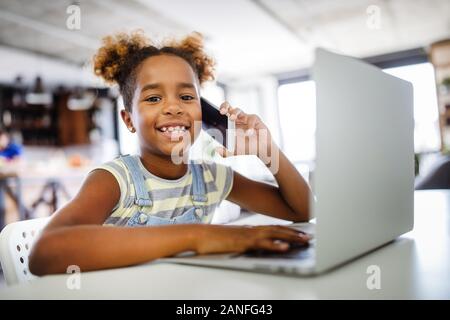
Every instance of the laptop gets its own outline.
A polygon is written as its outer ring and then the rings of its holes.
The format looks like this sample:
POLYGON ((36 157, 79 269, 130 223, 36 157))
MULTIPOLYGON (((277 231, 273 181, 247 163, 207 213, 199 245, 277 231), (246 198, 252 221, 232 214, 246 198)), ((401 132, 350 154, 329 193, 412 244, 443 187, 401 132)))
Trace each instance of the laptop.
POLYGON ((413 121, 413 89, 411 83, 387 74, 375 67, 353 58, 341 55, 320 48, 315 51, 315 61, 312 72, 316 88, 316 161, 312 182, 315 199, 310 200, 315 223, 296 223, 289 226, 313 235, 310 246, 294 247, 285 253, 251 252, 236 254, 184 255, 163 259, 162 261, 193 265, 296 275, 316 275, 348 262, 390 242, 413 228, 414 160, 413 121))

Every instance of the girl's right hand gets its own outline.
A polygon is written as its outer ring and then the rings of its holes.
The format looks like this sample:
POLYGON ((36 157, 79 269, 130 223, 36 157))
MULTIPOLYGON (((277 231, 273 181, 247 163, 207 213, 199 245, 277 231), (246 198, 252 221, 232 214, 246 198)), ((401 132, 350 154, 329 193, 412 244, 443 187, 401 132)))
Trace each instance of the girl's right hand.
POLYGON ((196 245, 196 252, 199 254, 222 253, 230 253, 235 252, 240 253, 251 250, 263 249, 278 252, 283 252, 289 249, 289 243, 307 244, 310 239, 308 235, 288 227, 271 225, 269 226, 235 226, 213 225, 200 225, 200 233, 196 245))

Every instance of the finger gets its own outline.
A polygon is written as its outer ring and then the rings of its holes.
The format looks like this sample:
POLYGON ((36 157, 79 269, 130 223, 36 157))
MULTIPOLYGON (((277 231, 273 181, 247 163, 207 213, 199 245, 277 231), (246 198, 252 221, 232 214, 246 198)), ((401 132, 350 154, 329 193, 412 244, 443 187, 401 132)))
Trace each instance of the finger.
POLYGON ((270 226, 270 227, 262 229, 260 235, 261 237, 266 238, 282 240, 289 242, 304 244, 308 243, 310 239, 307 235, 290 230, 286 230, 288 229, 281 226, 270 226))
POLYGON ((302 235, 309 240, 311 240, 313 237, 313 235, 298 229, 286 226, 278 226, 280 227, 284 230, 289 230, 293 232, 293 233, 298 235, 302 235))
POLYGON ((224 147, 220 146, 215 148, 216 152, 220 154, 221 156, 225 158, 227 157, 234 156, 234 154, 224 147))
POLYGON ((304 232, 300 232, 297 230, 296 229, 281 225, 269 225, 265 226, 260 226, 263 228, 268 231, 275 230, 277 230, 283 232, 287 232, 294 235, 298 235, 299 233, 304 234, 305 234, 304 232))
POLYGON ((294 234, 292 233, 287 231, 273 230, 271 230, 267 236, 273 239, 283 240, 288 242, 303 243, 301 244, 306 243, 310 240, 308 236, 303 234, 298 234, 300 233, 294 234))
POLYGON ((254 249, 261 249, 273 251, 280 251, 282 252, 288 250, 290 246, 288 243, 279 241, 275 241, 268 239, 262 239, 258 241, 257 241, 254 249))
POLYGON ((278 228, 278 229, 286 231, 291 232, 294 234, 302 234, 306 235, 306 233, 300 230, 297 230, 297 229, 286 226, 278 225, 274 225, 274 228, 278 228))
POLYGON ((236 114, 237 118, 237 119, 241 119, 245 117, 246 115, 246 113, 241 110, 236 114))
POLYGON ((230 116, 230 120, 235 121, 238 117, 238 115, 242 114, 242 110, 238 108, 231 108, 231 110, 229 110, 230 116))
POLYGON ((293 241, 293 242, 305 244, 309 242, 310 238, 308 235, 300 233, 293 234, 283 231, 283 234, 280 234, 281 238, 282 237, 286 234, 286 238, 282 238, 288 241, 293 241))
POLYGON ((257 116, 253 115, 251 116, 249 116, 247 120, 247 126, 246 135, 248 135, 249 136, 254 134, 255 132, 255 130, 259 121, 259 119, 257 116))
POLYGON ((236 120, 236 124, 241 124, 246 125, 248 120, 249 115, 242 111, 239 113, 238 113, 235 122, 236 120))
POLYGON ((230 104, 226 101, 224 102, 220 105, 220 106, 219 110, 221 114, 227 114, 228 112, 229 107, 230 109, 230 104))
POLYGON ((230 105, 228 103, 228 107, 226 109, 226 116, 229 117, 233 114, 234 110, 236 110, 236 108, 234 108, 230 105))

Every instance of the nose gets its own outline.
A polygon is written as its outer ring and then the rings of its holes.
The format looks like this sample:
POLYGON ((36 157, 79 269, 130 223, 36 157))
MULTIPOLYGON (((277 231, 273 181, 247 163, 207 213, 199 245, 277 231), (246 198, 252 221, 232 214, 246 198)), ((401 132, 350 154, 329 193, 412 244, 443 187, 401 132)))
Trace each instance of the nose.
POLYGON ((183 109, 178 102, 171 100, 173 101, 168 101, 166 105, 164 107, 162 111, 163 111, 163 114, 170 115, 181 115, 184 113, 183 109))

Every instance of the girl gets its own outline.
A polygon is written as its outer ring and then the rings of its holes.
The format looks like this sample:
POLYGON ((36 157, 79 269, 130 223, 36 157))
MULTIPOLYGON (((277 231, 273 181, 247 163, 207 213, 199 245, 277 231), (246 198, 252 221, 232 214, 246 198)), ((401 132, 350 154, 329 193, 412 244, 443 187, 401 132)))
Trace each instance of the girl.
MULTIPOLYGON (((105 37, 103 45, 94 57, 95 73, 111 84, 118 84, 125 106, 121 116, 127 128, 139 137, 140 155, 120 157, 90 172, 78 193, 70 202, 55 213, 33 248, 29 262, 30 271, 35 274, 65 273, 69 265, 76 265, 83 271, 128 266, 187 251, 194 251, 200 254, 238 252, 254 249, 286 251, 291 243, 306 243, 309 237, 285 226, 226 226, 209 224, 215 209, 224 198, 248 210, 296 222, 309 220, 309 188, 295 168, 273 142, 265 124, 255 115, 246 114, 224 102, 220 110, 236 122, 236 128, 244 130, 258 140, 259 149, 237 148, 235 154, 253 154, 262 158, 262 154, 278 154, 278 170, 274 173, 278 187, 248 179, 228 167, 212 163, 176 163, 172 158, 172 151, 181 144, 180 137, 192 144, 199 132, 199 126, 193 123, 201 121, 200 85, 213 78, 213 60, 204 53, 201 34, 195 33, 178 42, 172 40, 161 47, 154 45, 140 32, 105 37)), ((232 155, 228 150, 221 150, 222 156, 232 155)))

